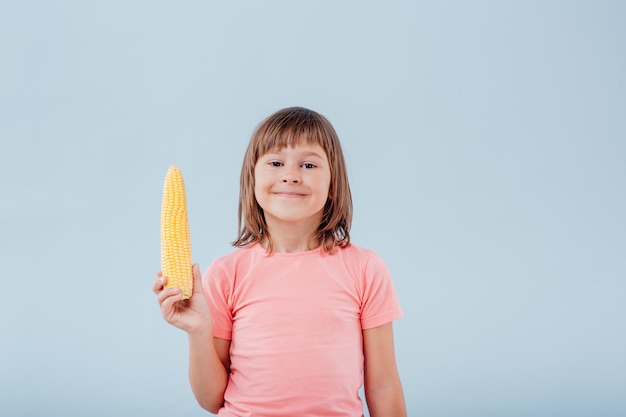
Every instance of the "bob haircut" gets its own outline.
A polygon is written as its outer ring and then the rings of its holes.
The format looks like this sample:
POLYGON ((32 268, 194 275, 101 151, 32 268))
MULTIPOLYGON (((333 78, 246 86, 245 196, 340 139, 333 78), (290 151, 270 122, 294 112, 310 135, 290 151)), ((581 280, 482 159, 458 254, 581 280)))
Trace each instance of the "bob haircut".
POLYGON ((332 253, 334 248, 350 245, 349 231, 352 219, 352 201, 345 162, 338 136, 329 121, 323 116, 311 110, 300 107, 290 107, 278 111, 268 117, 258 125, 252 136, 243 160, 240 181, 240 194, 238 210, 238 237, 232 244, 236 247, 243 247, 266 238, 268 254, 273 252, 273 243, 267 227, 263 210, 257 202, 254 191, 255 187, 254 173, 256 164, 260 157, 269 151, 303 143, 319 145, 325 151, 330 167, 330 179, 329 196, 323 210, 322 220, 316 232, 310 238, 310 243, 316 246, 322 246, 326 252, 332 253))

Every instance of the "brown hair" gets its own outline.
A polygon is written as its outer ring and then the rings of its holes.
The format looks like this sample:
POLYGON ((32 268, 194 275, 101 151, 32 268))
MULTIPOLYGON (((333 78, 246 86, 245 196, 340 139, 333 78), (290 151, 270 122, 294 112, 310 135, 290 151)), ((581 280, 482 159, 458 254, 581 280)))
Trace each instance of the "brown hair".
POLYGON ((323 210, 322 220, 316 232, 311 238, 316 244, 321 245, 329 253, 337 246, 347 246, 350 242, 349 232, 352 218, 352 201, 345 162, 338 136, 329 121, 323 116, 311 110, 300 107, 292 107, 280 110, 266 118, 254 131, 243 160, 240 181, 240 193, 238 213, 238 237, 232 244, 237 247, 243 247, 266 238, 268 243, 268 253, 272 252, 272 240, 268 230, 263 211, 256 200, 254 191, 255 185, 254 170, 258 159, 270 150, 296 145, 301 142, 320 145, 325 152, 329 162, 331 179, 328 199, 323 210))

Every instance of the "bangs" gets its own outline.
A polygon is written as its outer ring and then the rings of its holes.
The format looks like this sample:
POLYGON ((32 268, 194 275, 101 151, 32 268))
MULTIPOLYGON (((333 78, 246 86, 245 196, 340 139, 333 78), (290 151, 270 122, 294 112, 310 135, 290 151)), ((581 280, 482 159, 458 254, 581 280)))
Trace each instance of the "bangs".
POLYGON ((254 149, 254 163, 260 157, 266 153, 273 150, 280 150, 286 147, 290 147, 302 144, 309 144, 322 146, 328 157, 332 147, 333 137, 335 133, 331 125, 324 118, 308 109, 295 108, 293 111, 271 116, 259 125, 255 136, 257 140, 253 143, 254 149))

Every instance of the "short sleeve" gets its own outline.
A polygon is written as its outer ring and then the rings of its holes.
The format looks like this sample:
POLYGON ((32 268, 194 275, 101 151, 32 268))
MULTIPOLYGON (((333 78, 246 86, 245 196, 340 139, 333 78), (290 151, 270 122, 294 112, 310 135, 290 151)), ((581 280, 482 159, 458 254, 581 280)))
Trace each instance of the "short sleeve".
POLYGON ((389 272, 387 267, 383 260, 374 252, 370 252, 363 275, 361 313, 361 325, 362 329, 370 329, 390 322, 404 316, 389 272))
POLYGON ((214 337, 222 338, 230 341, 232 337, 232 327, 231 288, 229 277, 219 260, 216 260, 207 268, 202 278, 203 289, 209 306, 213 321, 213 333, 214 337))

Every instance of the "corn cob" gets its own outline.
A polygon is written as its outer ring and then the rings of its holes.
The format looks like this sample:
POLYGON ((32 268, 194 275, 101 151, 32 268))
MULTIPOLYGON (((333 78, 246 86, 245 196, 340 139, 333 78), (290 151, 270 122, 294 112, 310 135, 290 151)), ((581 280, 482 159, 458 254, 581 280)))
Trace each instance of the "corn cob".
POLYGON ((180 289, 183 299, 191 298, 193 283, 192 270, 191 249, 184 183, 181 171, 173 164, 168 170, 164 184, 161 217, 161 268, 163 276, 167 277, 166 288, 176 287, 180 289))

